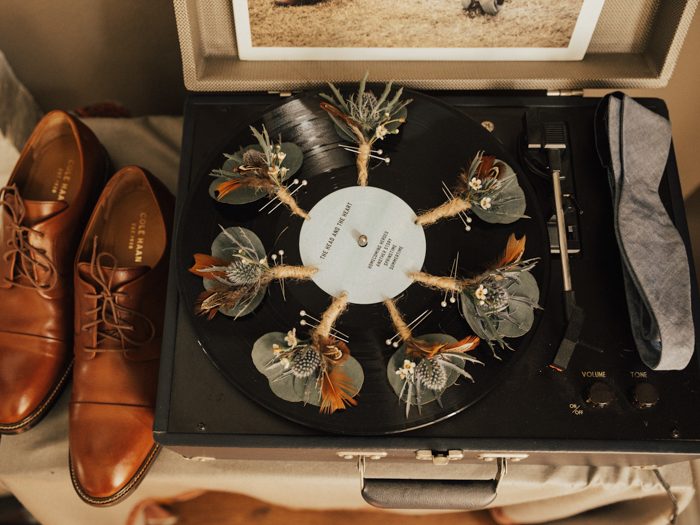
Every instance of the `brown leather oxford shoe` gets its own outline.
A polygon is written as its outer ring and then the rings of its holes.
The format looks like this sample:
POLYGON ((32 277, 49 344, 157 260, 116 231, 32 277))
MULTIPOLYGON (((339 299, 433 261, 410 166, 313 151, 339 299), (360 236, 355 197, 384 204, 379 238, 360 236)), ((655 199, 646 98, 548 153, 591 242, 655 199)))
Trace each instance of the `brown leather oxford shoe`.
POLYGON ((0 433, 20 433, 37 423, 56 399, 69 374, 72 357, 73 260, 84 222, 91 210, 108 169, 108 161, 103 149, 92 132, 77 120, 62 111, 52 111, 41 120, 28 140, 7 185, 0 190, 0 433))
POLYGON ((87 503, 102 506, 114 504, 129 494, 140 482, 160 450, 152 435, 168 265, 168 245, 173 209, 173 197, 159 181, 140 168, 133 166, 120 170, 106 186, 85 231, 76 260, 75 283, 75 364, 69 426, 70 472, 75 491, 87 503))

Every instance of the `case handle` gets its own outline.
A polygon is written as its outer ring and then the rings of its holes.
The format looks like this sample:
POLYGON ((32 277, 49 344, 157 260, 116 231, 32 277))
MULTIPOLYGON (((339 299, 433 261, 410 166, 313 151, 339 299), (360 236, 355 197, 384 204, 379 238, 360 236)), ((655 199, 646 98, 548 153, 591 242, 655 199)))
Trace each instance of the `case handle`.
POLYGON ((391 509, 441 509, 464 510, 480 510, 492 503, 496 498, 499 484, 507 470, 507 460, 503 458, 497 458, 497 470, 495 478, 490 480, 437 480, 393 479, 365 478, 365 459, 363 455, 357 460, 361 478, 361 493, 364 500, 375 507, 391 509))

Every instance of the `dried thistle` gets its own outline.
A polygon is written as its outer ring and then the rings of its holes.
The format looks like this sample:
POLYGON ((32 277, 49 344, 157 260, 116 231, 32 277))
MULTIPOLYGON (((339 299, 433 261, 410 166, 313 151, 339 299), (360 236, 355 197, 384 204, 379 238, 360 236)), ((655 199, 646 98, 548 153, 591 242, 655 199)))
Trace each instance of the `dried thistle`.
POLYGON ((479 345, 480 339, 476 336, 467 336, 460 341, 452 342, 443 334, 418 337, 414 337, 410 328, 405 322, 394 301, 389 299, 384 302, 395 328, 404 341, 403 347, 398 350, 390 360, 387 373, 391 384, 400 399, 406 403, 406 418, 412 405, 418 406, 433 399, 439 400, 446 389, 454 383, 459 376, 474 381, 473 377, 464 368, 467 362, 484 365, 479 359, 467 354, 479 345))
POLYGON ((421 272, 411 274, 415 281, 429 288, 459 292, 462 313, 475 333, 493 349, 496 342, 501 348, 511 348, 503 338, 521 336, 529 331, 534 321, 534 310, 539 308, 539 290, 537 282, 529 271, 537 264, 538 258, 523 260, 525 245, 525 237, 518 239, 511 235, 503 254, 489 269, 472 278, 463 278, 435 276, 421 272))
POLYGON ((321 108, 325 110, 336 125, 341 137, 358 144, 357 168, 358 172, 358 184, 367 186, 368 174, 368 166, 373 144, 379 140, 383 140, 388 134, 397 134, 401 125, 406 121, 408 104, 413 100, 402 100, 403 88, 399 88, 392 96, 392 81, 387 84, 382 94, 378 97, 372 92, 366 90, 368 72, 361 81, 357 92, 346 98, 340 92, 332 83, 328 84, 333 95, 319 94, 326 101, 321 103, 321 108))
POLYGON ((206 290, 200 295, 197 305, 197 312, 211 319, 219 311, 235 318, 248 313, 250 309, 254 309, 268 285, 275 280, 288 279, 307 280, 316 272, 316 268, 303 266, 280 265, 270 266, 261 246, 256 246, 260 239, 251 240, 252 233, 242 228, 225 229, 220 225, 222 232, 219 236, 228 247, 218 256, 198 253, 194 255, 195 262, 189 271, 205 280, 206 290))
POLYGON ((337 318, 344 310, 347 303, 345 295, 335 299, 323 315, 319 324, 308 339, 299 339, 295 329, 289 331, 284 339, 286 346, 273 343, 273 356, 265 366, 263 370, 273 383, 288 380, 301 381, 304 394, 300 401, 318 403, 321 413, 329 414, 358 404, 354 398, 361 386, 363 378, 359 365, 350 355, 350 349, 346 343, 328 334, 337 318), (353 364, 352 368, 348 369, 347 364, 353 364))

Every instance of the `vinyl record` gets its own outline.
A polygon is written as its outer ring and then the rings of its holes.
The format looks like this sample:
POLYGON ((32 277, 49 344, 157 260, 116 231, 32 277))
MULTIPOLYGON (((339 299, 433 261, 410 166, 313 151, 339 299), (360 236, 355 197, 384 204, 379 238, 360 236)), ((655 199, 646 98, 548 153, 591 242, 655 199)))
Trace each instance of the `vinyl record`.
MULTIPOLYGON (((195 314, 197 300, 203 290, 202 279, 188 272, 195 253, 209 253, 212 242, 224 227, 240 226, 256 233, 270 256, 282 250, 285 264, 302 264, 300 241, 304 220, 291 214, 283 205, 270 214, 271 206, 260 212, 267 198, 239 206, 220 203, 211 198, 209 171, 197 175, 178 218, 176 245, 178 286, 203 350, 226 379, 252 399, 274 413, 317 430, 340 434, 375 435, 400 432, 433 424, 468 408, 507 378, 518 381, 512 374, 517 360, 526 358, 528 343, 537 327, 541 311, 536 312, 535 324, 525 336, 507 340, 514 350, 498 350, 498 360, 484 342, 471 353, 485 365, 466 365, 475 382, 460 379, 443 394, 440 405, 434 401, 408 413, 387 379, 387 365, 397 349, 385 343, 395 332, 383 303, 362 302, 360 295, 339 320, 336 328, 349 336, 351 353, 364 370, 364 383, 356 399, 358 405, 329 415, 320 413, 317 406, 284 400, 274 394, 266 377, 257 370, 250 353, 257 339, 271 332, 285 332, 294 327, 303 335, 307 329, 300 325, 302 311, 319 318, 332 299, 316 282, 286 282, 284 288, 272 282, 265 297, 252 313, 235 319, 218 314, 211 319, 195 314)), ((369 186, 387 192, 406 205, 417 213, 445 202, 441 181, 451 187, 479 150, 498 157, 514 169, 527 200, 526 217, 511 224, 489 224, 475 216, 469 232, 458 218, 442 221, 425 229, 424 271, 437 275, 448 275, 459 252, 459 275, 472 276, 487 268, 500 257, 510 235, 527 236, 525 258, 542 258, 532 271, 544 298, 549 271, 549 247, 545 223, 531 187, 513 158, 490 133, 449 105, 417 92, 405 93, 412 100, 407 120, 399 134, 387 137, 381 144, 383 155, 391 158, 389 165, 379 160, 370 163, 369 186)), ((209 170, 222 167, 224 153, 233 153, 253 142, 248 126, 266 127, 272 137, 297 144, 304 153, 303 165, 294 177, 309 183, 294 195, 302 208, 311 210, 325 198, 341 189, 357 187, 356 155, 341 148, 342 142, 326 112, 319 107, 319 94, 311 93, 287 100, 266 111, 256 123, 232 123, 229 142, 213 151, 209 170)), ((430 314, 415 330, 413 335, 444 334, 460 339, 473 333, 456 303, 443 308, 444 293, 426 289, 414 283, 394 298, 408 322, 429 309, 430 314)))

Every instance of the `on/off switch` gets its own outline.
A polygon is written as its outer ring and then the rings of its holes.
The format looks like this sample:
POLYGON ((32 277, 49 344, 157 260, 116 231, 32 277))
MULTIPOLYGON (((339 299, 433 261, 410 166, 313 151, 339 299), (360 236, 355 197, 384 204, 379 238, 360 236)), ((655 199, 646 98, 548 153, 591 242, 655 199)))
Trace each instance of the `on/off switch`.
POLYGON ((654 407, 659 402, 659 394, 657 388, 650 383, 639 383, 634 387, 633 394, 633 403, 636 408, 641 409, 646 409, 654 407))
POLYGON ((592 384, 588 390, 586 398, 586 404, 595 408, 604 408, 610 405, 614 401, 615 397, 611 388, 607 383, 598 381, 592 384))

